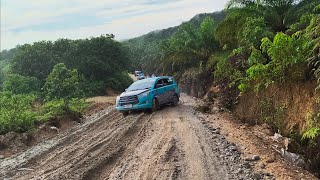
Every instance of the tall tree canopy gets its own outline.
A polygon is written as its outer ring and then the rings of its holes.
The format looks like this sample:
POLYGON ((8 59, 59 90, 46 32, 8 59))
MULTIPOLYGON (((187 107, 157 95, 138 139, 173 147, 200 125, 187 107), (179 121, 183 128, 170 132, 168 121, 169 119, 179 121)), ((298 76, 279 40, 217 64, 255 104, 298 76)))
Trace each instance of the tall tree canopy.
MULTIPOLYGON (((77 69, 82 79, 82 83, 83 89, 87 89, 89 94, 99 93, 103 93, 109 83, 110 79, 117 77, 125 76, 125 78, 129 79, 128 75, 122 72, 128 70, 131 64, 129 59, 128 52, 122 44, 114 40, 112 35, 105 35, 103 36, 87 39, 78 40, 60 39, 54 42, 48 41, 42 41, 31 44, 22 45, 17 47, 16 53, 12 61, 12 72, 24 76, 35 77, 41 81, 42 85, 44 84, 46 79, 51 72, 54 66, 59 63, 64 63, 67 68, 77 69)), ((116 87, 123 90, 131 81, 124 81, 127 82, 116 87)))

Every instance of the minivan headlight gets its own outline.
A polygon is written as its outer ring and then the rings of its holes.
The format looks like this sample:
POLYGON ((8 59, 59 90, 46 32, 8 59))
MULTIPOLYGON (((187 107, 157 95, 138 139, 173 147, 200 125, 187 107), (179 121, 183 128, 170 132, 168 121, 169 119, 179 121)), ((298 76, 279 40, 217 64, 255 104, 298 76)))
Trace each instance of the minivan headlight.
POLYGON ((120 96, 117 96, 116 99, 116 104, 117 106, 120 99, 120 96))
POLYGON ((140 96, 140 98, 148 96, 150 93, 151 92, 147 91, 145 92, 144 92, 138 95, 139 98, 140 96))

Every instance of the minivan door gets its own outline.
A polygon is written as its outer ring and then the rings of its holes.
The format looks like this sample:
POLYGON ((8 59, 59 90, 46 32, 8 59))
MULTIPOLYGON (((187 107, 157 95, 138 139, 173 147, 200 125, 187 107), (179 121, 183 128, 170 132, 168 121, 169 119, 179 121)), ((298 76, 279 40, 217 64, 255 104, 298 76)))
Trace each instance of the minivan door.
POLYGON ((163 82, 163 81, 164 80, 160 79, 156 82, 155 86, 156 96, 158 100, 159 104, 164 104, 166 101, 165 92, 165 88, 163 82))
POLYGON ((172 102, 174 94, 175 94, 175 90, 174 88, 173 81, 169 81, 169 79, 168 78, 164 78, 163 80, 164 86, 164 91, 165 91, 164 95, 165 103, 167 103, 172 102))

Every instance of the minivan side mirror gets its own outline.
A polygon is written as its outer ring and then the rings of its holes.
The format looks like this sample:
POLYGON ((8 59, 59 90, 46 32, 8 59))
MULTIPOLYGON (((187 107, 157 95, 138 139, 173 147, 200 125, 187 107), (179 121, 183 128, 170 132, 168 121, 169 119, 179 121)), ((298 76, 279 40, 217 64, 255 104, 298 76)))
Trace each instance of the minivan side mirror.
POLYGON ((128 89, 127 88, 123 91, 126 92, 128 89))

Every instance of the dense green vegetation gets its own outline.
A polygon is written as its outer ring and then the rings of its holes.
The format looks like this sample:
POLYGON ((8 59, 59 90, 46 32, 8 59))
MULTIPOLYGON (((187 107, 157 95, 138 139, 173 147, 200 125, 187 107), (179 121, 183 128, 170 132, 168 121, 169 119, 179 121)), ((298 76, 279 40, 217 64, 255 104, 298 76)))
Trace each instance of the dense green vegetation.
MULTIPOLYGON (((178 26, 176 31, 168 37, 156 36, 150 38, 143 36, 126 42, 130 50, 130 55, 134 61, 134 67, 142 68, 146 72, 155 72, 159 74, 169 74, 174 76, 183 83, 197 82, 199 86, 205 86, 212 83, 219 84, 222 90, 227 96, 222 101, 226 107, 232 108, 235 97, 248 91, 258 92, 273 84, 285 84, 291 82, 302 82, 320 79, 320 5, 318 0, 230 0, 227 8, 223 13, 223 18, 217 19, 213 16, 203 17, 198 25, 190 21, 178 26)), ((310 123, 303 129, 290 131, 301 144, 308 144, 311 149, 320 148, 320 124, 319 113, 315 113, 310 123)), ((310 150, 307 154, 310 159, 311 156, 316 167, 320 167, 320 155, 310 150)), ((283 131, 281 122, 273 122, 269 119, 266 123, 270 124, 275 130, 283 131)))
POLYGON ((79 120, 82 111, 87 107, 84 98, 88 96, 105 94, 107 88, 118 90, 124 90, 132 81, 127 72, 130 64, 130 60, 126 49, 121 43, 114 40, 113 36, 107 35, 94 38, 79 40, 60 39, 54 42, 48 41, 43 41, 22 45, 10 50, 5 50, 1 52, 0 67, 0 128, 0 134, 11 131, 22 132, 29 131, 35 128, 35 125, 49 120, 53 120, 65 116, 70 116, 75 120, 79 120))
MULTIPOLYGON (((178 37, 182 40, 183 36, 189 36, 190 38, 193 36, 191 31, 198 31, 195 33, 198 33, 196 38, 200 38, 198 30, 200 28, 201 24, 206 18, 210 18, 215 23, 212 25, 216 26, 219 22, 223 20, 226 14, 225 11, 211 13, 199 14, 194 17, 189 21, 182 24, 178 26, 162 30, 149 33, 140 37, 131 39, 125 42, 124 42, 129 51, 130 57, 133 63, 132 67, 131 65, 132 70, 139 68, 144 70, 144 72, 152 74, 152 73, 161 74, 165 71, 164 69, 170 70, 170 60, 163 64, 163 61, 168 54, 170 49, 169 46, 176 48, 178 48, 180 42, 173 42, 174 40, 173 36, 178 37), (182 32, 190 30, 189 34, 182 32), (177 45, 175 47, 174 43, 177 45), (171 38, 171 42, 169 42, 171 38)), ((201 39, 200 41, 195 44, 202 43, 201 39)), ((193 39, 193 42, 200 40, 193 39)), ((192 46, 191 42, 189 42, 189 46, 192 46)), ((184 48, 181 43, 180 48, 184 48)), ((193 52, 187 52, 189 53, 196 54, 193 52)), ((192 58, 189 58, 190 62, 192 58)), ((173 68, 179 68, 178 66, 173 68)), ((180 69, 183 71, 185 69, 180 69)), ((208 37, 210 36, 208 33, 208 37)), ((213 39, 212 37, 209 38, 213 39)), ((175 55, 178 56, 178 54, 175 55)))

